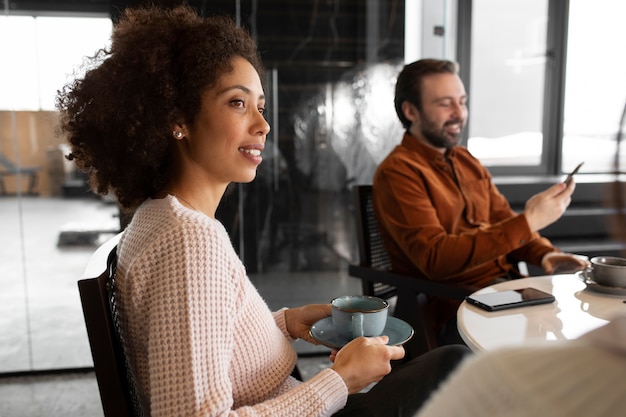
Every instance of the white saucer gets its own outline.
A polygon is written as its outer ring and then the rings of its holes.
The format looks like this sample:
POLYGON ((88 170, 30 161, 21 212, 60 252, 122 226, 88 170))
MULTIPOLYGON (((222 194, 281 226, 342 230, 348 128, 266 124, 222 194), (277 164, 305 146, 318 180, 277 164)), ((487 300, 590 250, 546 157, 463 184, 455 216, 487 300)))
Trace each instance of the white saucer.
MULTIPOLYGON (((339 349, 351 341, 338 335, 333 326, 332 317, 327 317, 313 324, 310 330, 311 337, 323 345, 335 349, 339 349)), ((387 322, 382 334, 389 337, 389 346, 401 345, 410 340, 414 333, 413 328, 407 323, 395 317, 388 317, 387 322)))
POLYGON ((593 280, 586 277, 582 271, 576 272, 576 276, 584 282, 589 290, 592 291, 604 294, 623 296, 626 296, 626 288, 620 287, 612 287, 599 284, 593 280))

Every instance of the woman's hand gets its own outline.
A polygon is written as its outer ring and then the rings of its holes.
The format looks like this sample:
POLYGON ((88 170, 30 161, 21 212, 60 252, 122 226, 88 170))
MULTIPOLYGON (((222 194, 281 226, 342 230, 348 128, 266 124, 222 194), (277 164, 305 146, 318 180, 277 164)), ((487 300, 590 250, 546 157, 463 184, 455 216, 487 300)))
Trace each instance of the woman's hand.
POLYGON ((330 304, 312 304, 296 308, 292 308, 285 310, 285 319, 287 330, 291 337, 295 339, 303 339, 314 344, 320 344, 312 338, 310 334, 310 328, 318 321, 331 315, 331 309, 330 304))
POLYGON ((338 351, 331 352, 331 360, 334 362, 331 368, 341 376, 345 383, 350 394, 357 393, 372 383, 380 380, 391 371, 391 360, 397 360, 403 358, 405 354, 403 346, 387 346, 389 340, 388 336, 380 336, 378 337, 360 337, 353 340, 338 351))

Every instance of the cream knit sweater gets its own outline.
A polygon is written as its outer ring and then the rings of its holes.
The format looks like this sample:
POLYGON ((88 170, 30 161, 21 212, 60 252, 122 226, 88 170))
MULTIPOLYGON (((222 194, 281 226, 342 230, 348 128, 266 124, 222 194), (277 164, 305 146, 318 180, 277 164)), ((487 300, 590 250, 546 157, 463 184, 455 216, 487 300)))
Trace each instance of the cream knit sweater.
POLYGON ((626 316, 615 319, 607 325, 571 342, 553 342, 541 345, 501 349, 497 351, 481 354, 467 360, 450 377, 417 415, 417 417, 440 417, 444 416, 469 417, 609 417, 626 416, 626 316))
POLYGON ((284 322, 284 310, 272 313, 247 277, 245 269, 234 251, 228 235, 220 222, 182 206, 172 195, 163 199, 146 201, 138 210, 119 243, 117 280, 123 337, 132 368, 136 375, 143 407, 152 416, 329 416, 344 406, 348 395, 346 386, 338 374, 330 369, 324 370, 304 384, 289 377, 297 358, 284 322))

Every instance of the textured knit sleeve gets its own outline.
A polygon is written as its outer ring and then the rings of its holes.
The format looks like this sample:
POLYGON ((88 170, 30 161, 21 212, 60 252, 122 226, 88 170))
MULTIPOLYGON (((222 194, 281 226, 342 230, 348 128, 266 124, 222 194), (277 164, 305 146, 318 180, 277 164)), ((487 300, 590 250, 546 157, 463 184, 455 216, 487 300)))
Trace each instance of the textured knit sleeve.
POLYGON ((150 409, 152 417, 167 416, 208 416, 221 414, 233 405, 230 366, 234 349, 234 332, 240 294, 230 269, 229 262, 214 231, 209 229, 198 231, 195 224, 177 231, 175 235, 168 236, 164 233, 160 247, 138 260, 144 262, 144 267, 136 264, 136 268, 153 271, 147 302, 149 307, 146 319, 146 349, 150 399, 150 409))
POLYGON ((291 342, 295 341, 296 340, 292 338, 287 329, 285 318, 285 312, 288 308, 283 308, 273 313, 274 319, 276 323, 276 324, 286 338, 291 342))

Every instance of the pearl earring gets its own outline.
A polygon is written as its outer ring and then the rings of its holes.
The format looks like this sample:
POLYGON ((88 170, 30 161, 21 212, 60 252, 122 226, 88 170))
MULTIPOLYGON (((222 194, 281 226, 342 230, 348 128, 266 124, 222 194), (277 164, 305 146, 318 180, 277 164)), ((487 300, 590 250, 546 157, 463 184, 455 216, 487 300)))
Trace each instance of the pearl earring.
POLYGON ((174 130, 173 135, 176 139, 181 139, 183 137, 183 133, 179 131, 175 131, 174 130))

